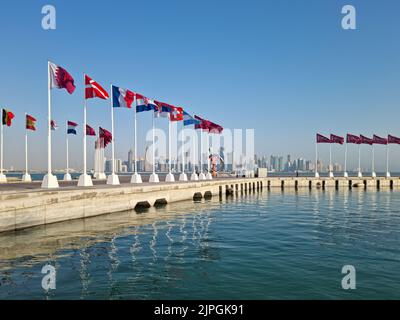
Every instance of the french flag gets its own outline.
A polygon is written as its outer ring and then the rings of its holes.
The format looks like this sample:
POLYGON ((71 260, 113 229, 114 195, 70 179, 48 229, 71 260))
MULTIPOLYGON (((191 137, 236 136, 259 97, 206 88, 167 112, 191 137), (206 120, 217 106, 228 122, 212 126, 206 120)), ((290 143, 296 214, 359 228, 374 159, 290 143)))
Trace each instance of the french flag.
POLYGON ((132 104, 135 99, 135 95, 132 91, 114 86, 112 86, 112 90, 113 106, 115 108, 131 108, 132 104))
POLYGON ((67 134, 71 134, 76 135, 77 133, 76 128, 78 125, 77 123, 70 121, 68 121, 67 124, 68 125, 67 134))

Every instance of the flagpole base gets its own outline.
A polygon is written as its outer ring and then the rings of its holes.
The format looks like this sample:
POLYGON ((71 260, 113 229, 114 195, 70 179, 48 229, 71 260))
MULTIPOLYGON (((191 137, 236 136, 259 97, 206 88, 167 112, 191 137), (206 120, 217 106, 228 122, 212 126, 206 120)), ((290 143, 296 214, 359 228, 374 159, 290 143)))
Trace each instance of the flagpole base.
POLYGON ((78 183, 78 187, 92 187, 93 185, 93 183, 91 178, 92 177, 87 174, 82 174, 79 178, 78 183))
POLYGON ((372 178, 376 178, 377 177, 376 172, 372 172, 372 176, 371 174, 372 178))
POLYGON ((63 181, 72 181, 72 178, 70 174, 68 173, 67 172, 64 176, 63 181))
POLYGON ((114 174, 112 174, 108 176, 107 181, 107 185, 120 185, 120 183, 118 175, 114 174))
POLYGON ((6 175, 2 174, 0 174, 0 183, 7 183, 7 179, 6 175))
POLYGON ((206 180, 212 180, 213 178, 211 173, 209 171, 206 175, 206 180))
POLYGON ((181 173, 179 177, 179 181, 184 182, 188 181, 188 178, 186 174, 185 173, 181 173))
POLYGON ((54 189, 59 188, 59 186, 58 181, 56 176, 50 173, 50 174, 45 175, 45 176, 42 182, 41 188, 46 189, 54 189))
POLYGON ((333 172, 329 172, 329 178, 334 178, 334 176, 333 172))
POLYGON ((386 178, 390 178, 391 177, 391 173, 389 172, 386 173, 386 178))
POLYGON ((315 173, 315 178, 320 178, 320 176, 318 172, 315 173))
POLYGON ((198 177, 200 181, 206 180, 206 177, 204 173, 202 171, 199 175, 199 177, 198 177))
POLYGON ((363 177, 362 172, 358 172, 358 178, 362 178, 363 177))
POLYGON ((346 178, 350 177, 349 176, 347 172, 344 172, 344 177, 346 178))
POLYGON ((168 173, 165 179, 165 182, 175 182, 175 178, 173 174, 171 172, 169 173, 168 173))
POLYGON ((190 179, 192 181, 198 181, 199 180, 199 176, 194 172, 193 172, 190 179))
POLYGON ((154 173, 152 174, 151 175, 149 181, 151 183, 159 183, 160 181, 159 182, 159 178, 158 174, 154 173))
POLYGON ((22 176, 22 180, 20 181, 24 182, 29 183, 27 182, 32 182, 32 179, 30 174, 26 173, 22 176))
POLYGON ((94 176, 95 179, 98 180, 107 180, 107 175, 106 177, 105 173, 95 173, 94 176))
POLYGON ((141 184, 142 182, 141 174, 140 176, 138 173, 134 173, 131 178, 131 184, 141 184))

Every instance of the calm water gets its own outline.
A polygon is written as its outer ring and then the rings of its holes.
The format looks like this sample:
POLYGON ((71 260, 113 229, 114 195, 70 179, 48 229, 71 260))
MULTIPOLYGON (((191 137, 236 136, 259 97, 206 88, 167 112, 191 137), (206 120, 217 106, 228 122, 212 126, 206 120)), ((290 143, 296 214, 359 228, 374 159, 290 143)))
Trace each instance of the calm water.
POLYGON ((271 191, 264 190, 262 194, 252 194, 226 199, 214 199, 203 203, 183 202, 141 213, 130 212, 53 225, 0 236, 0 299, 185 299, 189 298, 208 299, 369 299, 400 299, 400 193, 384 190, 376 192, 359 190, 347 191, 271 191), (57 268, 57 290, 46 293, 41 287, 42 276, 41 269, 47 262, 57 268), (342 265, 354 265, 357 270, 357 290, 349 292, 341 289, 342 265))

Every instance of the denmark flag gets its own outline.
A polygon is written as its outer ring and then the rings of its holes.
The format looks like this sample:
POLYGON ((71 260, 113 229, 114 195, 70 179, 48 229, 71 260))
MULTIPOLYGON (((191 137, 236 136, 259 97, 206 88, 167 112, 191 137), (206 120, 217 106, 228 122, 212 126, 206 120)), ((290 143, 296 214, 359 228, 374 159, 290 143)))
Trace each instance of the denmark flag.
POLYGON ((106 90, 95 81, 89 77, 90 76, 85 75, 85 99, 98 98, 106 100, 109 99, 109 95, 106 90))

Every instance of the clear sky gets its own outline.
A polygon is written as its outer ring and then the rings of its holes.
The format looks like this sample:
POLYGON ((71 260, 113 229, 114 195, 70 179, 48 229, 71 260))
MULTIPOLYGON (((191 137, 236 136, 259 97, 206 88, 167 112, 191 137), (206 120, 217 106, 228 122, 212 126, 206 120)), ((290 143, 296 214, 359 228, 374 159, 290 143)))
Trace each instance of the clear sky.
MULTIPOLYGON (((66 68, 76 80, 77 90, 72 96, 61 90, 53 90, 53 117, 61 124, 68 119, 82 124, 83 76, 84 71, 107 88, 112 83, 185 108, 229 128, 255 128, 257 154, 290 154, 313 159, 315 133, 395 134, 400 136, 400 43, 400 2, 396 0, 380 0, 234 1, 216 0, 188 1, 53 1, 2 1, 0 13, 0 104, 16 113, 14 127, 5 130, 5 166, 23 167, 24 142, 24 111, 38 118, 38 131, 30 136, 31 164, 33 169, 44 169, 46 164, 47 58, 66 68), (53 4, 57 10, 57 30, 47 32, 41 28, 42 5, 53 4), (357 12, 357 30, 342 30, 341 25, 341 8, 346 4, 355 5, 357 12)), ((132 144, 132 112, 119 109, 116 113, 116 157, 125 159, 132 144)), ((111 129, 109 103, 93 99, 89 102, 88 123, 95 127, 100 125, 111 129)), ((54 133, 54 168, 64 167, 65 130, 54 133)), ((71 166, 81 167, 81 135, 71 138, 71 166)), ((142 135, 151 127, 150 113, 139 116, 142 135)), ((400 147, 393 146, 393 169, 400 170, 400 147)), ((378 170, 384 169, 384 148, 377 147, 378 170)), ((343 162, 343 148, 334 146, 334 161, 343 162)), ((369 147, 363 147, 364 166, 369 167, 369 147)), ((328 147, 321 147, 321 157, 328 162, 328 147)), ((355 160, 357 151, 349 150, 349 156, 355 160)), ((355 167, 357 162, 351 161, 350 166, 355 167)))

